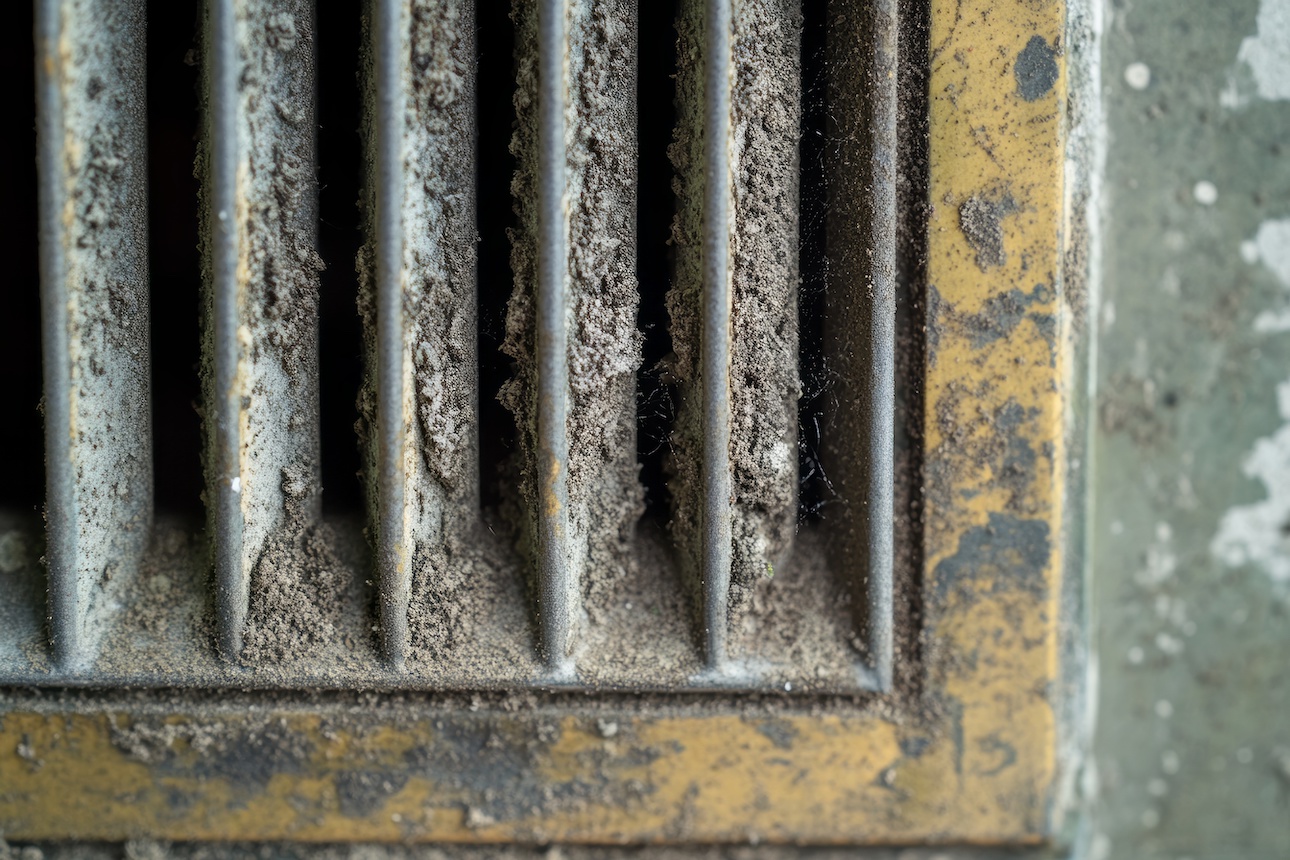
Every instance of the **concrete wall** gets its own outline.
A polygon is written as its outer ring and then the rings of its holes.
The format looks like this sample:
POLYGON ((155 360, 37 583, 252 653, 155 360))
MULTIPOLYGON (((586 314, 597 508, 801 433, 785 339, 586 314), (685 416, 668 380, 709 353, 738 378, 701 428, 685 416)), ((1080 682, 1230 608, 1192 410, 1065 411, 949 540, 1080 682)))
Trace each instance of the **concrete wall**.
POLYGON ((1095 714, 1093 765, 1083 785, 1095 798, 1082 854, 1094 858, 1290 858, 1290 159, 1290 0, 1111 0, 1103 8, 1101 73, 1106 135, 1100 240, 1100 297, 1095 319, 1089 522, 1095 714))

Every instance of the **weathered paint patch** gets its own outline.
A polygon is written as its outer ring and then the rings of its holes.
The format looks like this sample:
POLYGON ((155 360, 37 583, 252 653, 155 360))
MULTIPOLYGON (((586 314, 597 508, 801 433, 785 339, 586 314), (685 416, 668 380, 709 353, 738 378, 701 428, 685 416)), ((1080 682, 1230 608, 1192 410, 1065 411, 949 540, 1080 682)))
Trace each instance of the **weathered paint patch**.
MULTIPOLYGON (((1242 257, 1251 264, 1261 262, 1274 274, 1286 290, 1290 292, 1290 218, 1264 220, 1253 240, 1242 244, 1242 257)), ((1255 319, 1254 327, 1257 332, 1273 333, 1290 331, 1290 305, 1279 309, 1262 311, 1255 319)))
POLYGON ((1243 473, 1263 484, 1267 495, 1263 501, 1231 508, 1223 515, 1217 532, 1210 545, 1210 552, 1227 567, 1239 567, 1249 564, 1259 567, 1276 583, 1290 583, 1290 379, 1277 386, 1278 411, 1285 423, 1270 436, 1259 439, 1241 464, 1243 473))
POLYGON ((959 209, 959 226, 972 249, 976 252, 976 265, 983 271, 1006 264, 1002 220, 1020 209, 1010 193, 998 194, 975 194, 962 203, 959 209))
POLYGON ((1256 97, 1265 100, 1290 100, 1290 0, 1263 0, 1258 10, 1256 34, 1243 39, 1234 65, 1228 74, 1228 85, 1220 95, 1220 105, 1231 108, 1243 108, 1256 97))
POLYGON ((995 592, 1020 588, 1042 597, 1047 589, 1046 568, 1051 556, 1051 534, 1048 522, 1036 519, 1026 519, 990 512, 987 525, 970 528, 960 537, 957 553, 944 559, 937 565, 934 578, 942 599, 954 591, 969 597, 979 591, 995 592))
POLYGON ((1056 52, 1041 35, 1033 35, 1018 56, 1014 68, 1018 94, 1027 101, 1036 101, 1048 94, 1059 79, 1059 71, 1056 59, 1056 52))

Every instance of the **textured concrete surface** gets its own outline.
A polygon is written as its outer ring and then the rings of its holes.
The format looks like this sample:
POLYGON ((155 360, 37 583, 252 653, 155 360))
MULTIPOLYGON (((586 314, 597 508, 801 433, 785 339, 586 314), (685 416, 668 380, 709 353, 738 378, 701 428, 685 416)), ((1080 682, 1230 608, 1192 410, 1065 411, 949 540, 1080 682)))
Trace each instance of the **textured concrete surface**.
POLYGON ((1289 0, 1116 0, 1105 7, 1102 74, 1107 132, 1101 286, 1093 412, 1092 515, 1090 521, 1094 637, 1097 652, 1095 756, 1084 788, 1097 791, 1086 854, 1091 858, 1266 858, 1290 856, 1290 435, 1290 167, 1282 150, 1290 143, 1290 12, 1289 0))

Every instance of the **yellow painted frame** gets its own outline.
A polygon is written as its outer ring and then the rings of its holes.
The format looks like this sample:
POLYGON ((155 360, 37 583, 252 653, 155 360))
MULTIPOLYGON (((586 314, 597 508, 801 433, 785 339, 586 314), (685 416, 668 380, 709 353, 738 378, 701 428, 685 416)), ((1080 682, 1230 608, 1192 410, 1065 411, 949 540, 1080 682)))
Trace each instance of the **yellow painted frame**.
POLYGON ((1063 424, 1068 394, 1068 337, 1061 306, 1065 6, 1061 0, 932 0, 930 41, 930 185, 925 456, 924 680, 917 708, 721 709, 680 700, 646 706, 635 700, 534 699, 524 707, 391 699, 296 700, 253 710, 236 700, 163 706, 135 697, 0 697, 0 833, 11 839, 226 839, 655 842, 750 840, 831 843, 949 842, 1035 844, 1049 839, 1056 778, 1059 595, 1062 564, 1063 424))

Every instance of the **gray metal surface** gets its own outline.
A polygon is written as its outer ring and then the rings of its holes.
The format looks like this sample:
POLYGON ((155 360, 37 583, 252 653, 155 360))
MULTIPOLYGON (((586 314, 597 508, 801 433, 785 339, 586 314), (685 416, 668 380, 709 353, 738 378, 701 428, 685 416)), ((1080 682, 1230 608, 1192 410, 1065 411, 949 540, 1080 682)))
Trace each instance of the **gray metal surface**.
POLYGON ((846 516, 855 518, 854 531, 841 535, 842 560, 852 580, 856 623, 862 634, 872 685, 885 691, 892 683, 894 640, 894 481, 897 225, 897 41, 899 6, 897 0, 882 1, 845 8, 836 17, 829 37, 831 122, 829 138, 837 143, 829 161, 829 275, 830 297, 827 322, 831 332, 831 351, 839 365, 837 428, 855 428, 855 433, 833 444, 842 465, 837 475, 840 492, 859 500, 849 506, 846 516))
POLYGON ((405 109, 401 60, 405 57, 401 33, 406 24, 401 0, 376 0, 372 31, 375 78, 375 204, 377 325, 378 475, 376 561, 379 573, 380 617, 384 655, 397 670, 405 665, 408 648, 408 613, 412 575, 411 548, 407 531, 404 485, 407 418, 404 412, 403 235, 402 212, 405 109))
MULTIPOLYGON (((107 651, 87 661, 84 683, 457 689, 538 686, 832 693, 885 686, 891 659, 891 260, 894 255, 894 77, 874 90, 858 154, 887 153, 866 184, 866 240, 878 262, 861 272, 874 296, 872 333, 851 369, 870 392, 854 423, 865 426, 867 568, 862 575, 871 671, 856 665, 848 644, 851 628, 818 534, 793 545, 796 375, 796 214, 796 142, 800 25, 792 0, 735 9, 728 0, 691 5, 693 92, 677 133, 692 140, 696 196, 681 205, 697 217, 690 248, 700 262, 692 331, 672 333, 696 359, 693 474, 676 483, 700 502, 685 525, 699 540, 684 549, 699 569, 700 636, 676 581, 663 536, 638 527, 644 505, 636 458, 635 377, 641 358, 636 256, 636 9, 630 2, 602 8, 543 0, 517 6, 518 96, 516 284, 507 338, 526 339, 509 391, 522 439, 513 467, 537 487, 519 515, 533 525, 529 550, 537 596, 535 649, 512 540, 480 516, 474 246, 474 7, 438 0, 372 0, 366 42, 367 244, 360 253, 360 306, 365 318, 367 374, 359 399, 373 552, 356 551, 348 521, 323 524, 319 515, 316 206, 313 165, 313 8, 306 0, 209 0, 204 19, 204 123, 200 151, 206 315, 203 358, 208 513, 214 560, 217 655, 206 653, 204 556, 170 527, 159 533, 143 583, 123 582, 107 651), (741 615, 778 566, 803 584, 771 598, 823 622, 808 630, 781 630, 788 615, 741 615), (737 70, 733 55, 764 50, 779 66, 737 70), (777 152, 765 177, 757 166, 768 139, 777 152), (747 117, 779 111, 749 138, 747 117), (780 338, 771 354, 756 351, 765 338, 780 338), (781 367, 751 383, 771 359, 781 367)), ((17 610, 0 681, 42 680, 47 668, 29 645, 41 636, 17 610)), ((0 613, 31 590, 25 561, 0 593, 0 613)), ((79 599, 54 572, 50 596, 57 631, 63 602, 79 599)), ((860 33, 890 49, 892 17, 873 16, 888 28, 860 33)), ((51 357, 71 348, 49 339, 51 357)))
POLYGON ((309 0, 269 0, 253 4, 210 0, 203 26, 205 50, 204 124, 198 158, 204 204, 202 214, 206 314, 202 371, 206 404, 206 500, 215 566, 218 642, 224 658, 235 662, 256 654, 289 648, 307 630, 301 620, 309 610, 298 597, 301 582, 317 574, 310 559, 282 566, 268 558, 300 543, 320 515, 318 333, 317 191, 315 161, 313 5, 309 0))
POLYGON ((237 225, 239 144, 238 99, 239 65, 234 0, 207 0, 205 50, 208 66, 209 213, 210 261, 213 397, 210 408, 208 433, 213 433, 210 495, 212 510, 218 645, 226 659, 234 660, 241 654, 248 603, 250 572, 243 565, 243 519, 241 501, 241 419, 244 390, 238 381, 241 350, 238 343, 239 311, 239 230, 237 225))
POLYGON ((538 115, 539 135, 537 307, 537 480, 538 484, 537 557, 542 648, 550 671, 558 677, 571 673, 571 616, 577 609, 579 572, 570 568, 568 467, 569 457, 567 430, 569 396, 567 283, 569 260, 566 184, 565 77, 568 50, 565 0, 542 0, 538 8, 538 115))
POLYGON ((730 457, 731 430, 730 395, 731 284, 729 271, 731 186, 731 0, 708 0, 705 11, 704 152, 702 333, 700 350, 704 423, 703 451, 702 572, 705 661, 710 669, 720 671, 726 659, 727 622, 732 552, 731 508, 733 491, 730 457))
POLYGON ((93 0, 42 0, 36 4, 40 259, 47 487, 47 547, 50 632, 56 664, 65 671, 79 671, 90 661, 116 608, 116 595, 123 582, 134 576, 152 524, 152 485, 148 310, 146 133, 144 82, 145 23, 142 3, 104 3, 93 0), (116 94, 114 99, 97 98, 105 88, 116 94))

